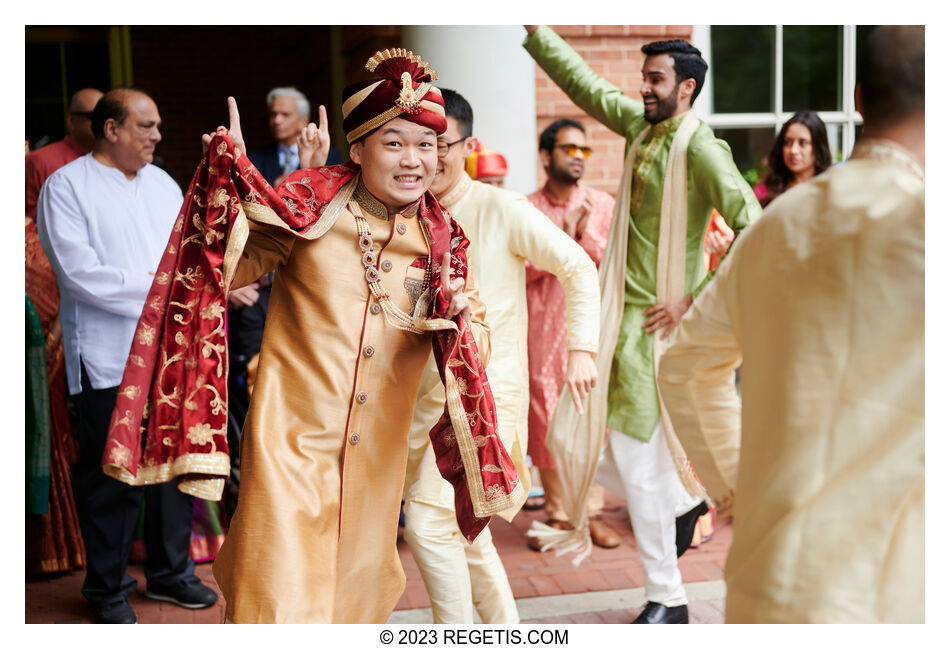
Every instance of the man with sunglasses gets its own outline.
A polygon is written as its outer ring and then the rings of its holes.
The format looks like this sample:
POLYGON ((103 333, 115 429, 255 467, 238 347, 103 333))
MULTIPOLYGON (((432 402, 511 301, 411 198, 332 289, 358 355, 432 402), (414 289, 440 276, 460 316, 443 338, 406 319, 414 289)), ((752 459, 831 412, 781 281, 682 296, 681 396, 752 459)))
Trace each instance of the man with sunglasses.
MULTIPOLYGON (((625 163, 617 198, 617 213, 602 265, 611 271, 603 280, 605 287, 623 287, 622 302, 605 288, 610 300, 602 326, 608 334, 601 340, 598 361, 612 357, 607 394, 597 394, 607 405, 606 423, 611 431, 600 476, 606 487, 625 493, 644 573, 647 604, 635 623, 688 623, 687 601, 677 563, 679 540, 691 535, 697 518, 707 510, 704 488, 696 481, 656 390, 656 365, 668 343, 667 339, 694 299, 713 276, 704 272, 703 237, 715 207, 737 235, 762 212, 749 186, 737 170, 729 149, 690 109, 703 85, 707 66, 698 49, 679 39, 645 44, 639 102, 594 72, 569 45, 548 27, 528 26, 524 47, 546 73, 581 109, 626 139, 625 163)), ((604 424, 599 419, 586 423, 592 428, 604 424)))
MULTIPOLYGON (((578 409, 597 379, 593 358, 599 336, 599 292, 595 265, 581 247, 526 200, 523 195, 472 180, 465 171, 465 158, 475 150, 477 140, 472 136, 473 116, 470 104, 457 92, 442 88, 447 126, 436 142, 439 156, 431 191, 465 229, 472 243, 472 267, 476 287, 486 307, 486 321, 491 325, 491 358, 486 368, 497 411, 498 433, 511 457, 526 493, 530 483, 526 462, 528 393, 527 308, 525 293, 525 260, 530 260, 545 271, 557 276, 566 294, 568 322, 568 352, 567 383, 578 409)), ((405 496, 405 538, 420 569, 431 601, 435 623, 472 624, 474 604, 483 623, 517 623, 519 619, 510 585, 487 528, 470 545, 460 533, 456 522, 452 485, 441 478, 428 435, 444 408, 445 396, 435 364, 431 360, 420 385, 410 434, 405 496)))
POLYGON ((78 91, 71 97, 69 111, 66 120, 68 132, 64 139, 40 148, 27 154, 25 163, 26 175, 26 217, 35 220, 37 201, 41 187, 48 177, 56 170, 89 152, 93 147, 95 140, 91 126, 92 111, 103 94, 100 90, 93 88, 85 88, 78 91))
MULTIPOLYGON (((538 469, 544 493, 540 503, 527 507, 533 509, 544 508, 548 519, 545 523, 559 529, 570 529, 560 480, 554 459, 546 446, 547 430, 564 385, 567 357, 565 294, 556 277, 528 262, 526 271, 528 310, 528 355, 530 379, 530 399, 528 419, 528 454, 538 469)), ((592 153, 583 124, 573 119, 558 119, 546 127, 539 137, 539 155, 547 177, 546 185, 527 197, 529 201, 577 242, 598 266, 603 255, 615 202, 610 194, 581 184, 587 160, 592 153)), ((599 547, 614 548, 620 544, 620 537, 599 516, 603 503, 603 489, 596 483, 591 489, 589 500, 589 527, 592 542, 599 547)), ((534 536, 527 542, 530 549, 540 551, 543 544, 540 537, 534 536)))

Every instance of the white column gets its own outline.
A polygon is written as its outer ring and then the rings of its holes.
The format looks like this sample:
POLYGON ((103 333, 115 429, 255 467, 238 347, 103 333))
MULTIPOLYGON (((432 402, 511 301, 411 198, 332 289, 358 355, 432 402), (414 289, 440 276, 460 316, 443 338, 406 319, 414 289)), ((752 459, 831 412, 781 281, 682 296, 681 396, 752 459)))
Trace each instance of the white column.
POLYGON ((509 169, 505 187, 524 194, 537 190, 536 165, 537 153, 534 62, 521 45, 526 33, 521 26, 403 26, 403 40, 406 47, 424 58, 438 73, 437 87, 456 90, 470 102, 474 113, 473 135, 479 138, 485 148, 496 150, 505 156, 509 169))
POLYGON ((707 63, 709 67, 707 71, 703 87, 693 106, 694 111, 700 119, 708 122, 713 109, 712 102, 714 75, 711 47, 711 29, 709 25, 694 25, 690 41, 692 45, 700 50, 703 58, 707 63))

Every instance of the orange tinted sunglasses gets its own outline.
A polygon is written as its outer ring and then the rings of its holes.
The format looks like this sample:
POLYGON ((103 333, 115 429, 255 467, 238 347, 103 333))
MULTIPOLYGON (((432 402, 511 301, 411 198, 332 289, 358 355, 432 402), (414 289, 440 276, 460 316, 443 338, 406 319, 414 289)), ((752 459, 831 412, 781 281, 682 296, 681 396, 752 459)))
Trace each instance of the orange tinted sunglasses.
POLYGON ((574 157, 579 151, 585 159, 589 158, 593 152, 592 148, 587 146, 582 147, 574 144, 560 144, 555 146, 555 148, 562 148, 569 156, 574 157))

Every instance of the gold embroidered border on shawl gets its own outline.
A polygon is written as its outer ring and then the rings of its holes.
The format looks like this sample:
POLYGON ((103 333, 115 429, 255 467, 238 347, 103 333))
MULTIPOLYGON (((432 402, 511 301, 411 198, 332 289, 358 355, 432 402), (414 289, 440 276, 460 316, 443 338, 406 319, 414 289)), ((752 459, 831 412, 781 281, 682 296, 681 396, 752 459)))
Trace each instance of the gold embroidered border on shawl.
POLYGON ((216 475, 227 474, 231 468, 228 454, 216 452, 214 453, 196 453, 184 455, 171 462, 159 465, 140 467, 135 477, 129 471, 115 464, 104 465, 103 469, 106 474, 127 484, 141 486, 168 482, 176 476, 186 474, 203 474, 192 480, 185 476, 180 479, 179 488, 182 492, 207 500, 219 500, 223 492, 224 478, 208 479, 207 474, 216 475))
MULTIPOLYGON (((479 443, 473 436, 469 422, 469 416, 480 416, 477 409, 472 414, 466 411, 462 402, 462 388, 451 370, 451 366, 447 362, 443 370, 445 378, 446 403, 465 472, 466 480, 475 515, 481 519, 495 514, 512 515, 517 511, 507 511, 519 508, 522 502, 523 487, 519 481, 510 495, 502 491, 486 491, 482 489, 481 471, 491 471, 497 467, 480 465, 477 450, 479 443)), ((413 310, 414 315, 410 315, 395 305, 379 281, 367 282, 373 296, 381 306, 388 323, 397 328, 415 333, 428 333, 445 330, 453 330, 461 333, 454 321, 440 318, 425 318, 418 315, 428 313, 431 296, 430 288, 425 291, 413 310)), ((358 231, 361 235, 368 232, 368 226, 360 206, 355 200, 351 200, 348 207, 356 219, 358 231)), ((430 253, 429 266, 431 270, 432 262, 430 253)), ((428 244, 428 236, 422 228, 428 244)), ((471 398, 480 395, 472 395, 465 393, 471 398)))

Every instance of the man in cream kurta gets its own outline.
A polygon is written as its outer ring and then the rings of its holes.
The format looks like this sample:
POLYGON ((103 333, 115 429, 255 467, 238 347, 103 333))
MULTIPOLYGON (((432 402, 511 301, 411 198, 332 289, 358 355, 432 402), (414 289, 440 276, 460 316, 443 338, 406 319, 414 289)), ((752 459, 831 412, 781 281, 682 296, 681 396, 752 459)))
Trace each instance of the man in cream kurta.
MULTIPOLYGON (((589 360, 597 345, 599 292, 595 265, 581 247, 521 195, 472 180, 464 171, 464 157, 474 149, 471 106, 458 93, 443 89, 448 127, 440 138, 441 156, 433 191, 454 218, 464 226, 472 241, 474 281, 487 308, 486 319, 491 326, 492 358, 486 369, 497 406, 499 433, 514 462, 523 485, 530 485, 526 462, 528 401, 527 308, 525 289, 525 259, 558 277, 566 291, 568 350, 589 360)), ((473 603, 484 623, 518 623, 518 615, 508 580, 487 528, 470 546, 459 532, 455 519, 451 486, 440 478, 427 434, 443 409, 444 399, 435 365, 431 361, 419 389, 419 400, 413 417, 405 498, 405 536, 426 583, 436 623, 471 623, 473 603)), ((569 366, 568 379, 577 382, 580 371, 569 366)))
POLYGON ((679 436, 706 488, 725 514, 735 512, 734 538, 726 566, 726 621, 740 623, 851 623, 924 621, 924 328, 923 27, 873 33, 865 50, 875 59, 865 66, 862 138, 849 161, 780 196, 741 238, 713 281, 684 318, 660 364, 659 385, 679 436), (896 115, 880 114, 882 84, 896 105, 909 101, 913 108, 896 115), (732 371, 742 363, 742 409, 732 383, 732 371))
POLYGON ((681 453, 673 431, 664 426, 655 381, 655 361, 667 335, 708 280, 703 267, 703 238, 714 207, 737 234, 761 212, 752 190, 736 169, 728 147, 692 114, 691 106, 702 86, 706 65, 696 49, 681 40, 645 44, 641 104, 595 73, 572 48, 548 27, 529 27, 525 47, 541 67, 576 104, 607 127, 626 138, 627 159, 618 197, 618 219, 629 219, 624 272, 611 282, 625 285, 618 337, 603 342, 613 356, 607 391, 607 425, 612 430, 604 471, 598 477, 605 486, 625 495, 645 575, 647 607, 637 621, 643 623, 687 621, 686 598, 677 566, 675 516, 699 514, 701 488, 691 484, 686 459, 681 453), (664 230, 680 231, 680 239, 664 249, 664 230), (671 181, 682 168, 685 172, 680 185, 671 181), (690 493, 683 489, 682 480, 691 486, 690 493))

